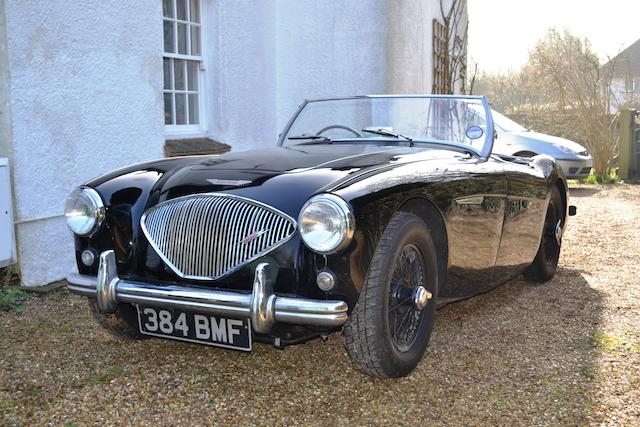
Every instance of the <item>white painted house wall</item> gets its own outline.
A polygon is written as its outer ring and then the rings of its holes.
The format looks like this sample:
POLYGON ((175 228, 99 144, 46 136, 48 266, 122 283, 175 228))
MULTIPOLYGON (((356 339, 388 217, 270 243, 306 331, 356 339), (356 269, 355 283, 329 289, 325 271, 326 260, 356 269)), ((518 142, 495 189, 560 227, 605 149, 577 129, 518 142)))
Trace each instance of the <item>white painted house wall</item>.
POLYGON ((352 1, 328 0, 322 2, 278 0, 277 49, 278 131, 282 130, 291 115, 304 99, 354 95, 386 92, 388 73, 388 46, 389 2, 385 0, 356 0, 352 1))
POLYGON ((624 78, 612 78, 610 87, 611 93, 610 110, 613 115, 620 110, 626 108, 636 108, 640 103, 640 77, 628 77, 624 78))
POLYGON ((13 150, 12 155, 18 254, 23 283, 28 286, 44 284, 64 277, 74 264, 73 241, 62 214, 65 197, 74 187, 95 176, 126 164, 163 156, 164 127, 161 105, 162 75, 159 53, 162 49, 161 6, 157 0, 140 0, 133 2, 110 0, 71 2, 63 0, 4 0, 9 71, 13 150))
MULTIPOLYGON (((0 0, 0 67, 5 57, 9 84, 0 88, 0 124, 10 122, 10 129, 0 130, 0 136, 10 142, 0 142, 0 155, 9 156, 12 166, 19 265, 24 285, 41 285, 63 278, 74 266, 73 240, 62 215, 64 201, 69 192, 86 180, 126 164, 162 157, 165 137, 162 96, 163 80, 162 59, 163 51, 162 8, 160 0, 140 0, 133 2, 106 0, 66 1, 0 0)), ((440 15, 439 0, 353 0, 285 0, 263 1, 203 0, 204 104, 206 128, 201 134, 242 150, 273 145, 289 117, 304 98, 373 93, 430 92, 432 75, 431 20, 440 15)))

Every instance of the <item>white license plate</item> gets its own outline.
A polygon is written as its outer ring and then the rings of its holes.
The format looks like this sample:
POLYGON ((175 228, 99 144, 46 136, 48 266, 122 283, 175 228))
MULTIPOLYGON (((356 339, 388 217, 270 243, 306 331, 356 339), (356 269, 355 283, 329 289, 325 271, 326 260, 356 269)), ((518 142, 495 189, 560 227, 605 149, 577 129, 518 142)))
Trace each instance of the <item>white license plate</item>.
POLYGON ((206 314, 194 313, 192 312, 137 305, 140 333, 147 335, 196 343, 245 351, 250 351, 252 347, 251 327, 249 319, 236 319, 206 314))

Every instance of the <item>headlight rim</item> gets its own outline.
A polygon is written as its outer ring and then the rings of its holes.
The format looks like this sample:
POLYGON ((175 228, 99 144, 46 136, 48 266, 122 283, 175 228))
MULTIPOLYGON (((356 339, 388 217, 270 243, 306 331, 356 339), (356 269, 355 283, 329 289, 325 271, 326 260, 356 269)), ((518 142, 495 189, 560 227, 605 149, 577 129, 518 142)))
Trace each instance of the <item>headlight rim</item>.
POLYGON ((69 226, 66 208, 65 209, 65 216, 67 219, 67 225, 73 233, 79 236, 86 237, 92 236, 97 232, 98 232, 102 225, 106 216, 106 209, 102 198, 96 190, 87 186, 80 186, 70 193, 67 200, 75 193, 78 193, 88 198, 93 205, 94 219, 94 224, 88 232, 84 233, 78 233, 69 226))
POLYGON ((313 248, 305 239, 301 229, 299 229, 302 241, 312 251, 321 255, 329 255, 337 253, 346 248, 351 242, 355 233, 355 216, 352 207, 343 198, 331 193, 323 193, 312 196, 303 206, 298 217, 298 228, 302 222, 302 216, 307 208, 314 203, 321 202, 332 204, 340 210, 346 222, 346 231, 338 245, 331 249, 326 251, 313 248))

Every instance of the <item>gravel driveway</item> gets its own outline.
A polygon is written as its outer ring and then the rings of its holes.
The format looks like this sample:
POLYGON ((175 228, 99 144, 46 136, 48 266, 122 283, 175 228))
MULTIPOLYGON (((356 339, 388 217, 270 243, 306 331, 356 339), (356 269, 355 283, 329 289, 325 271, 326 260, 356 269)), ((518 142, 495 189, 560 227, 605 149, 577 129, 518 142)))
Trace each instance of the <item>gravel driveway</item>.
POLYGON ((640 282, 637 275, 640 256, 640 186, 617 185, 608 187, 582 186, 571 190, 572 202, 578 206, 578 216, 573 218, 565 237, 559 270, 553 282, 534 286, 519 278, 481 296, 440 309, 432 340, 422 363, 409 378, 392 381, 374 380, 353 371, 338 333, 325 342, 316 341, 281 351, 258 343, 250 354, 155 339, 142 342, 124 342, 105 333, 91 320, 85 300, 64 290, 30 298, 25 315, 0 312, 0 422, 7 424, 187 424, 321 424, 325 425, 370 424, 375 425, 432 423, 462 425, 495 424, 565 424, 608 423, 640 425, 640 282))

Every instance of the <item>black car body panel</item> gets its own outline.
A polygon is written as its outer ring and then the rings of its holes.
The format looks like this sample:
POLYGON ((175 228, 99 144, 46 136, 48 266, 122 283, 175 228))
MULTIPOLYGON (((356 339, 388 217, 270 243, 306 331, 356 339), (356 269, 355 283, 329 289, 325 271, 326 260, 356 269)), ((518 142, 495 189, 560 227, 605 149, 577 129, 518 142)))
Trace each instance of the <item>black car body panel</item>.
POLYGON ((144 212, 161 202, 192 194, 222 192, 260 201, 296 219, 304 203, 315 194, 331 191, 352 205, 356 218, 356 235, 348 248, 336 254, 325 256, 313 252, 306 247, 298 234, 263 258, 275 268, 274 292, 284 295, 292 294, 313 298, 343 299, 353 308, 364 283, 369 262, 382 232, 394 212, 406 208, 440 217, 444 235, 438 237, 447 263, 442 267, 448 278, 441 284, 440 296, 444 298, 463 298, 486 290, 521 272, 534 258, 540 239, 551 186, 560 185, 565 192, 567 184, 552 159, 543 157, 522 163, 491 157, 485 160, 454 150, 421 146, 414 147, 372 144, 338 144, 334 145, 304 145, 225 154, 220 156, 200 156, 163 160, 131 166, 93 180, 87 184, 101 195, 107 211, 106 220, 99 231, 90 237, 75 237, 79 273, 96 275, 97 266, 86 267, 78 260, 83 249, 91 248, 98 253, 114 248, 118 265, 118 272, 122 277, 162 284, 178 283, 188 286, 218 288, 250 293, 255 261, 216 281, 187 280, 179 277, 165 265, 141 231, 140 221, 144 212), (328 295, 315 285, 316 273, 326 267, 334 271, 339 283, 328 295))
MULTIPOLYGON (((242 321, 254 338, 283 347, 350 326, 361 310, 354 311, 364 288, 390 289, 391 283, 381 284, 380 259, 393 264, 399 258, 378 242, 399 236, 398 221, 420 228, 419 252, 432 254, 427 274, 413 274, 424 282, 403 299, 425 318, 437 305, 479 294, 525 271, 550 237, 559 245, 568 210, 567 182, 554 158, 543 155, 526 158, 492 155, 494 128, 488 101, 483 97, 434 95, 424 96, 385 95, 306 101, 283 130, 277 147, 207 156, 171 158, 134 165, 98 177, 71 194, 66 211, 69 226, 74 232, 78 272, 69 274, 69 290, 93 299, 103 317, 128 312, 125 325, 142 333, 139 307, 152 308, 152 313, 189 312, 194 316, 211 315, 242 321), (369 269, 374 255, 377 268, 369 269)), ((369 310, 387 311, 389 300, 383 295, 369 310)), ((392 284, 399 290, 405 283, 397 280, 392 284)), ((390 265, 390 272, 402 271, 390 265)))

